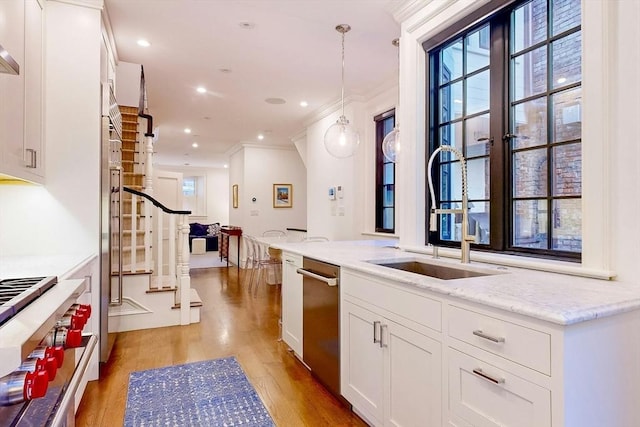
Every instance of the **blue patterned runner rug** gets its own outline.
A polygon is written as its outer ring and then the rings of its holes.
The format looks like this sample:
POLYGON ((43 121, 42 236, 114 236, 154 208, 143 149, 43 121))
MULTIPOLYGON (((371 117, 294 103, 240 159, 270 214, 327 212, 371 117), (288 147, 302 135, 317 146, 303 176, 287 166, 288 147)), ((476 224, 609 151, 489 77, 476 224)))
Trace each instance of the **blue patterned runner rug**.
POLYGON ((170 426, 275 426, 262 402, 234 357, 219 359, 135 372, 130 375, 124 425, 125 427, 170 426))

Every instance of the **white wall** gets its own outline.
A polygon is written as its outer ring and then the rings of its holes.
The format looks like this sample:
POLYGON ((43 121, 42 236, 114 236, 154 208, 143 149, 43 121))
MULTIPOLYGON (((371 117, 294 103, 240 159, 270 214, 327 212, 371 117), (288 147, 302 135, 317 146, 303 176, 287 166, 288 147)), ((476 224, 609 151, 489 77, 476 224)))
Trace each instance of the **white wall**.
POLYGON ((271 229, 306 228, 307 214, 307 196, 306 173, 302 160, 293 147, 264 147, 245 144, 241 149, 231 155, 229 188, 234 184, 239 184, 239 201, 237 209, 230 208, 231 225, 242 226, 244 234, 260 235, 265 231, 271 229), (293 208, 273 208, 273 184, 293 184, 293 208))
POLYGON ((350 122, 360 132, 360 144, 354 156, 340 159, 332 157, 326 150, 324 143, 324 134, 329 127, 334 124, 341 114, 340 110, 336 111, 308 126, 306 131, 307 141, 306 145, 307 155, 307 207, 309 214, 307 220, 308 236, 324 236, 332 240, 349 240, 359 238, 362 227, 361 221, 365 207, 362 202, 362 187, 358 179, 363 167, 365 155, 365 146, 371 143, 364 135, 364 104, 360 102, 351 102, 345 106, 345 115, 350 122), (328 188, 343 186, 344 199, 330 200, 328 196, 328 188))
MULTIPOLYGON (((245 144, 230 156, 230 166, 229 192, 233 184, 238 184, 239 188, 238 208, 230 207, 230 224, 242 227, 243 234, 260 235, 265 231, 270 229, 307 228, 307 188, 306 171, 303 162, 295 148, 290 146, 282 146, 270 147, 245 144), (273 184, 293 184, 292 208, 273 208, 273 184)), ((231 240, 231 259, 236 262, 235 238, 231 240)), ((242 252, 240 258, 245 258, 242 252)), ((229 198, 231 207, 231 194, 229 198)))
POLYGON ((206 216, 189 216, 189 222, 197 222, 207 224, 218 222, 223 226, 229 224, 230 191, 229 176, 229 169, 222 168, 177 167, 158 165, 154 165, 154 169, 182 173, 183 177, 192 176, 200 176, 204 177, 206 188, 206 216))
POLYGON ((116 68, 116 73, 117 77, 116 82, 116 91, 115 93, 118 104, 124 106, 138 107, 139 105, 140 89, 141 65, 127 62, 119 61, 116 68))

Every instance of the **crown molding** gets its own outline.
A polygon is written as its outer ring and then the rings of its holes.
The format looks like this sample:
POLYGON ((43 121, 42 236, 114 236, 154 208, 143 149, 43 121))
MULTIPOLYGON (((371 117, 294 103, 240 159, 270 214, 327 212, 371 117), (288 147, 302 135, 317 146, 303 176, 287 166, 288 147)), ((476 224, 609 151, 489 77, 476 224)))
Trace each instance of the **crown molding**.
MULTIPOLYGON (((393 10, 391 11, 392 15, 396 22, 401 23, 429 4, 438 0, 406 0, 393 10)), ((446 4, 448 2, 439 0, 446 4)))
POLYGON ((111 23, 107 5, 105 3, 101 15, 102 16, 103 30, 102 28, 104 38, 106 39, 108 43, 114 58, 116 65, 118 64, 119 58, 111 23))

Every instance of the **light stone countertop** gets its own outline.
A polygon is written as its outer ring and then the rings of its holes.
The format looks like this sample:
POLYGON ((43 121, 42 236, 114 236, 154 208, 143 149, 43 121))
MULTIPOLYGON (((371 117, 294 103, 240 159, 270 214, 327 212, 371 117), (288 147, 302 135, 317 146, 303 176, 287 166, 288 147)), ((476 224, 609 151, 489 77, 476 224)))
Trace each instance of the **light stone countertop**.
POLYGON ((0 280, 15 278, 37 277, 44 276, 57 276, 59 280, 63 280, 76 270, 81 267, 95 257, 95 254, 79 254, 74 254, 39 255, 19 256, 5 256, 0 258, 0 280))
POLYGON ((470 301, 562 325, 567 325, 634 310, 640 309, 640 285, 621 282, 593 279, 567 275, 478 263, 463 265, 456 259, 433 259, 429 256, 393 249, 394 241, 358 241, 311 242, 303 243, 275 243, 270 245, 283 251, 312 258, 407 285, 470 301), (367 261, 381 262, 419 260, 427 262, 497 274, 485 276, 451 280, 443 280, 378 265, 367 261))

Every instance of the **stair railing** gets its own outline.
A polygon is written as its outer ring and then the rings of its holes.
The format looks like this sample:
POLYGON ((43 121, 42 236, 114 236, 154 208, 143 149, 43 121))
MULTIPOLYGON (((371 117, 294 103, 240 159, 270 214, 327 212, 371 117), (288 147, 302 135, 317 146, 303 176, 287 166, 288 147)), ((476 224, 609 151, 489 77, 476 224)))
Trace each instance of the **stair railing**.
MULTIPOLYGON (((189 229, 188 218, 192 211, 169 209, 150 195, 124 186, 123 191, 131 194, 132 200, 131 261, 132 271, 137 268, 137 225, 135 225, 137 216, 137 202, 139 198, 143 198, 152 203, 146 203, 144 222, 146 231, 150 226, 153 217, 157 218, 157 226, 150 230, 145 232, 145 241, 151 241, 150 234, 154 236, 156 252, 156 258, 149 263, 145 254, 145 269, 148 263, 154 268, 145 271, 152 272, 155 277, 150 286, 151 290, 176 290, 175 304, 180 306, 180 316, 182 325, 190 324, 190 296, 191 292, 189 268, 189 229), (164 243, 164 217, 168 219, 168 243, 166 249, 164 243), (164 249, 168 251, 166 272, 164 264, 164 249), (152 209, 151 204, 156 207, 154 216, 147 213, 152 209)), ((148 246, 145 242, 145 253, 146 255, 148 246)))

